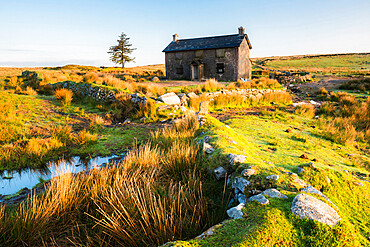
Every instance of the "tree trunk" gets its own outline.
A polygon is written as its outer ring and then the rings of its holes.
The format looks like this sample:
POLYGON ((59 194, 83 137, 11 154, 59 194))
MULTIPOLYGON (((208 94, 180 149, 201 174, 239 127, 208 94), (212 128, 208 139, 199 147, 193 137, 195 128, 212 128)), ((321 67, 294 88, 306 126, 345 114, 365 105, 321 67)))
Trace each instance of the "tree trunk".
POLYGON ((124 66, 124 63, 122 63, 122 68, 126 68, 124 66))

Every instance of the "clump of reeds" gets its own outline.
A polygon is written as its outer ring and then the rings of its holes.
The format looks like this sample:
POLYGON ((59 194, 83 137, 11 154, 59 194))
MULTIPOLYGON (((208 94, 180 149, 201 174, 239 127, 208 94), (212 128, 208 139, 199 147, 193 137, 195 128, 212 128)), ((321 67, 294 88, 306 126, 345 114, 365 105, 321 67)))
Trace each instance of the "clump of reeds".
POLYGON ((316 110, 314 105, 310 104, 300 104, 295 107, 295 113, 302 116, 309 118, 313 118, 315 115, 316 110))
POLYGON ((73 96, 73 92, 69 89, 63 88, 59 88, 61 89, 57 89, 54 94, 57 100, 61 101, 63 105, 67 106, 68 105, 71 103, 73 96))
POLYGON ((162 133, 172 133, 173 142, 167 147, 159 145, 146 144, 130 152, 122 163, 109 168, 94 169, 87 173, 74 175, 70 172, 53 178, 50 182, 45 193, 23 202, 19 206, 8 212, 0 205, 0 239, 5 246, 36 245, 51 245, 60 246, 64 245, 113 246, 144 246, 160 245, 169 241, 192 237, 198 234, 207 227, 222 219, 225 209, 216 214, 215 208, 211 208, 201 180, 203 176, 200 168, 204 161, 199 153, 199 148, 194 145, 187 146, 183 141, 181 134, 185 131, 189 132, 188 140, 193 139, 198 125, 196 117, 190 116, 162 133), (218 219, 213 215, 220 215, 218 219))
POLYGON ((207 79, 205 83, 202 87, 202 91, 205 92, 211 92, 220 90, 221 89, 225 87, 222 84, 218 83, 216 79, 212 78, 211 79, 207 79))

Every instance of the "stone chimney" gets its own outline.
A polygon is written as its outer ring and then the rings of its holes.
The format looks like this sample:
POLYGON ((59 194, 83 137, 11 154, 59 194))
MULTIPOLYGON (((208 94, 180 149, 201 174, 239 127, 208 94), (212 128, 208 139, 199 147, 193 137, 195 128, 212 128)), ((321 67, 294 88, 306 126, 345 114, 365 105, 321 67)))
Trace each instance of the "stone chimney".
POLYGON ((173 37, 173 41, 176 42, 178 41, 178 34, 174 34, 173 37))
POLYGON ((239 36, 240 35, 244 35, 245 30, 241 25, 238 29, 239 36))

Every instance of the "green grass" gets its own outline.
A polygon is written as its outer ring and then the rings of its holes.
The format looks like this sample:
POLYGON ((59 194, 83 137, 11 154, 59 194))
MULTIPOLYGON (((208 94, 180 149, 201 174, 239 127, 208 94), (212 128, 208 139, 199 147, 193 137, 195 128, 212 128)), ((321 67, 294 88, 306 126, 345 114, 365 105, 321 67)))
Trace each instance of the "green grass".
POLYGON ((369 74, 370 71, 369 54, 364 55, 356 54, 348 55, 317 56, 311 57, 309 56, 301 58, 289 57, 286 59, 272 58, 272 60, 267 61, 264 65, 269 68, 285 70, 298 70, 310 72, 337 73, 360 74, 369 74))
MULTIPOLYGON (((369 172, 354 161, 354 156, 369 162, 369 157, 361 150, 333 143, 314 134, 312 126, 319 120, 310 119, 287 112, 282 107, 274 111, 259 110, 259 115, 247 115, 242 112, 232 114, 230 118, 223 123, 212 117, 208 116, 204 134, 211 137, 211 142, 216 148, 216 152, 209 157, 220 157, 229 153, 242 154, 247 156, 246 162, 231 168, 236 176, 245 168, 252 166, 258 173, 247 179, 251 182, 247 190, 258 189, 262 190, 272 187, 277 189, 288 196, 287 200, 269 198, 271 205, 263 206, 252 203, 246 205, 243 219, 225 221, 222 226, 217 228, 214 234, 203 239, 193 239, 189 241, 180 241, 168 245, 181 246, 369 246, 370 228, 370 219, 367 213, 370 206, 369 182, 362 182, 364 186, 357 186, 355 183, 360 181, 356 174, 369 177, 369 172), (293 182, 294 176, 289 175, 285 172, 297 172, 297 166, 303 166, 305 170, 299 177, 324 193, 339 209, 339 213, 342 219, 341 223, 333 228, 310 220, 299 219, 292 214, 290 208, 293 199, 301 188, 293 182), (278 181, 272 183, 264 178, 272 173, 280 176, 278 181), (299 158, 305 152, 309 158, 318 160, 312 161, 299 158), (290 134, 284 131, 291 128, 290 134), (230 142, 235 140, 237 144, 230 142)), ((210 168, 216 168, 220 164, 215 164, 210 168)))
POLYGON ((8 91, 0 91, 1 122, 0 139, 0 170, 9 169, 17 169, 31 167, 44 167, 47 161, 63 156, 67 157, 77 155, 85 157, 87 156, 108 155, 115 153, 121 153, 134 146, 143 142, 149 138, 149 131, 158 127, 154 126, 149 127, 135 124, 122 127, 118 125, 103 125, 96 129, 90 129, 90 123, 95 116, 105 116, 107 113, 101 110, 95 105, 88 102, 73 102, 67 106, 63 106, 57 102, 54 96, 34 96, 14 94, 8 91), (60 132, 62 129, 55 132, 57 128, 62 128, 66 128, 62 137, 60 132), (91 139, 98 139, 95 141, 83 140, 86 138, 91 139), (83 133, 86 129, 88 133, 83 133))

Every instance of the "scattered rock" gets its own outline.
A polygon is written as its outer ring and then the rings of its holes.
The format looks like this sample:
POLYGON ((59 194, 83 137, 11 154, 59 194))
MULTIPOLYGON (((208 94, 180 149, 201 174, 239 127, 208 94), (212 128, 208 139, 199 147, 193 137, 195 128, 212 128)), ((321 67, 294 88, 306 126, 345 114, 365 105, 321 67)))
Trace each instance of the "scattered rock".
POLYGON ((253 169, 249 168, 248 169, 244 169, 241 173, 242 176, 248 177, 255 174, 257 172, 253 169))
POLYGON ((214 152, 214 148, 209 144, 205 142, 203 142, 203 151, 208 154, 210 154, 214 152))
POLYGON ((310 100, 310 104, 312 104, 316 106, 321 106, 321 103, 316 102, 312 100, 310 100))
POLYGON ((297 179, 296 177, 293 181, 294 184, 298 185, 298 187, 306 187, 307 185, 305 182, 297 177, 297 179))
POLYGON ((279 175, 268 175, 266 178, 266 179, 271 180, 273 180, 277 181, 279 179, 279 175))
POLYGON ((245 179, 240 177, 236 177, 232 184, 232 188, 235 189, 235 193, 241 192, 242 194, 244 191, 245 187, 249 185, 250 182, 249 181, 245 179))
POLYGON ((330 183, 331 185, 331 181, 329 177, 327 176, 326 175, 326 179, 329 185, 330 183))
POLYGON ((237 219, 241 219, 243 216, 242 208, 243 209, 245 205, 246 204, 240 203, 239 205, 229 209, 228 211, 227 209, 227 213, 230 218, 237 219))
POLYGON ((270 189, 268 189, 262 192, 262 195, 266 195, 272 198, 288 199, 288 197, 277 190, 272 188, 270 189))
POLYGON ((304 192, 318 195, 325 199, 325 200, 335 206, 336 209, 338 209, 336 205, 330 201, 331 200, 320 191, 315 188, 312 186, 308 186, 302 189, 303 193, 304 192))
POLYGON ((315 158, 310 161, 316 162, 319 161, 315 158))
POLYGON ((221 178, 225 178, 225 177, 227 173, 227 171, 221 166, 215 169, 214 170, 215 175, 217 180, 220 180, 221 178))
POLYGON ((200 101, 199 107, 199 111, 196 113, 199 115, 203 115, 208 114, 209 102, 207 101, 202 101, 201 103, 200 101))
POLYGON ((187 94, 187 97, 191 98, 190 99, 199 97, 193 92, 191 92, 187 94))
POLYGON ((174 105, 179 104, 181 103, 180 99, 174 92, 170 92, 160 96, 158 99, 159 100, 163 102, 168 105, 174 105))
MULTIPOLYGON (((200 235, 195 238, 198 239, 204 239, 212 235, 213 235, 216 230, 221 228, 223 226, 223 222, 220 223, 215 225, 211 227, 200 235)), ((165 244, 164 246, 166 246, 165 244)))
POLYGON ((262 193, 262 191, 257 189, 252 189, 254 190, 250 191, 253 195, 257 195, 261 193, 262 193))
POLYGON ((239 144, 231 138, 229 138, 229 142, 236 145, 239 144))
POLYGON ((360 186, 364 186, 363 183, 359 182, 354 182, 355 185, 360 186))
POLYGON ((248 199, 249 202, 255 201, 262 205, 266 205, 269 204, 269 200, 262 195, 263 194, 259 194, 254 196, 253 196, 248 199))
POLYGON ((292 129, 288 129, 284 131, 287 133, 292 133, 292 129))
POLYGON ((230 153, 228 156, 230 164, 232 165, 238 162, 241 163, 243 163, 245 161, 247 157, 243 155, 239 155, 233 154, 230 153))
POLYGON ((293 177, 299 178, 297 177, 299 176, 295 173, 291 172, 287 172, 287 174, 293 177))
POLYGON ((246 196, 243 194, 239 193, 237 199, 238 197, 238 202, 241 203, 245 204, 247 200, 246 196))
POLYGON ((124 122, 124 124, 130 124, 131 123, 131 119, 129 118, 127 118, 124 122))
POLYGON ((320 222, 331 226, 335 226, 341 219, 337 212, 331 207, 327 204, 312 196, 305 194, 298 194, 294 199, 291 207, 292 213, 301 218, 307 218, 312 220, 316 220, 320 222))
POLYGON ((180 110, 185 113, 189 110, 184 106, 181 106, 180 109, 180 110))
POLYGON ((300 174, 304 172, 304 168, 301 167, 297 167, 298 171, 298 174, 300 174))
POLYGON ((299 158, 304 159, 308 159, 308 156, 306 154, 302 154, 299 158))

